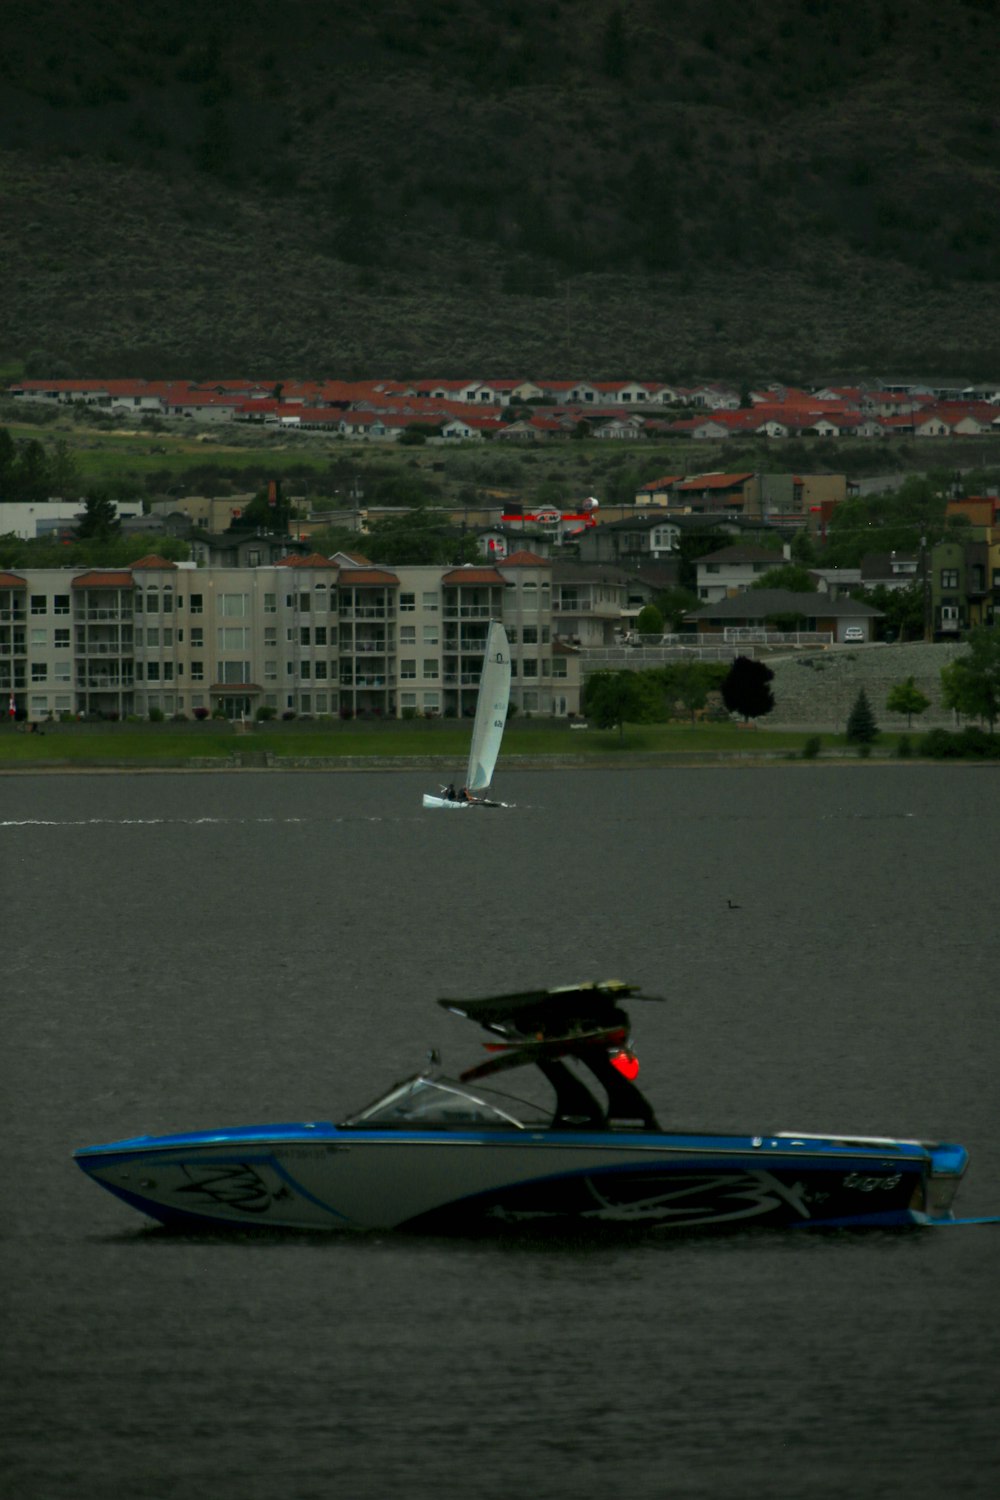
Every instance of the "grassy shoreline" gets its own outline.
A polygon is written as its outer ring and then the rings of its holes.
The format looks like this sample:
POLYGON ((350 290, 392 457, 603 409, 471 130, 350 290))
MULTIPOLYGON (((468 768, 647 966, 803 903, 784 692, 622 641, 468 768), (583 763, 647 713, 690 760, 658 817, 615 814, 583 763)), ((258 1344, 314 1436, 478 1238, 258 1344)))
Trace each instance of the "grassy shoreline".
MULTIPOLYGON (((358 724, 338 722, 271 724, 249 728, 217 721, 179 724, 51 724, 32 735, 6 724, 0 731, 0 773, 41 769, 229 769, 255 766, 276 769, 389 769, 430 767, 460 768, 468 754, 468 726, 455 722, 358 724)), ((565 725, 522 721, 509 727, 500 763, 503 772, 550 767, 615 768, 696 763, 712 764, 801 759, 806 741, 819 738, 821 759, 859 758, 842 734, 748 728, 735 724, 626 726, 625 731, 571 730, 565 725)), ((872 759, 896 758, 900 735, 884 732, 872 752, 872 759)))

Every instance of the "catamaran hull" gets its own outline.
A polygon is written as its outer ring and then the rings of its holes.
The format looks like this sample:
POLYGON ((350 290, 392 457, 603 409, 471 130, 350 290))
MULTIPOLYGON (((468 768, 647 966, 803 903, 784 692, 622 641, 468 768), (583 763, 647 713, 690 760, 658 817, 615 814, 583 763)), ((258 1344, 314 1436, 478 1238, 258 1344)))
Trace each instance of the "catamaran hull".
POLYGON ((480 1232, 505 1226, 572 1228, 591 1226, 634 1227, 663 1231, 775 1227, 892 1227, 953 1222, 950 1204, 967 1164, 961 1146, 876 1142, 848 1147, 830 1138, 740 1137, 683 1137, 644 1133, 621 1137, 562 1131, 479 1135, 361 1131, 317 1125, 126 1141, 77 1151, 76 1160, 87 1175, 141 1213, 172 1227, 270 1228, 359 1232, 395 1229, 480 1232))
POLYGON ((423 807, 428 809, 467 810, 475 808, 495 808, 508 806, 508 804, 484 799, 469 801, 446 798, 424 793, 423 798, 423 807))

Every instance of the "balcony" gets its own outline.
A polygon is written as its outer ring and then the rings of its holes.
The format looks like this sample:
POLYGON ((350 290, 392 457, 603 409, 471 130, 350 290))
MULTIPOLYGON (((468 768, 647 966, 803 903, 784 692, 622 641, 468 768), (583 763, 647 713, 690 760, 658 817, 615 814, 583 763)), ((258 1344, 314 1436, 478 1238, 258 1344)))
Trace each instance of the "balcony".
POLYGON ((490 620, 496 611, 492 605, 455 605, 445 603, 442 616, 446 619, 457 619, 464 620, 468 619, 483 620, 490 620))
POLYGON ((134 653, 132 641, 123 642, 89 641, 82 641, 78 639, 74 648, 74 655, 78 657, 83 656, 89 657, 97 656, 132 657, 134 653))

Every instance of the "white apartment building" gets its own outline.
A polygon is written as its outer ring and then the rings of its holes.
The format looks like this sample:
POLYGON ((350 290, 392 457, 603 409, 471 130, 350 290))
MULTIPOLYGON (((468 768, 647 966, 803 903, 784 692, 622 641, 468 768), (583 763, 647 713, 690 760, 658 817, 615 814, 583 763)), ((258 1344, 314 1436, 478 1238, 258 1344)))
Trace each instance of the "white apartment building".
POLYGON ((520 712, 562 715, 579 712, 580 676, 578 656, 553 635, 552 563, 520 551, 499 564, 386 568, 311 555, 253 568, 200 567, 149 556, 124 569, 58 568, 0 572, 0 700, 35 722, 67 713, 119 718, 162 714, 252 716, 263 706, 281 714, 354 717, 469 716, 474 711, 487 627, 492 618, 505 622, 512 648, 512 701, 520 712))

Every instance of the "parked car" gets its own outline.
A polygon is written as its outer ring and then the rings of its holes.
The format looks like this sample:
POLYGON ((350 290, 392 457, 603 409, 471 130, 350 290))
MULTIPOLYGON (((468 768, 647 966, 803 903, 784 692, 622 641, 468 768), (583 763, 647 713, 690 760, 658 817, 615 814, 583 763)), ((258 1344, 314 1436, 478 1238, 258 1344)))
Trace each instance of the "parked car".
POLYGON ((864 628, 859 625, 850 625, 845 628, 844 635, 844 639, 845 643, 852 643, 863 642, 865 638, 864 628))

